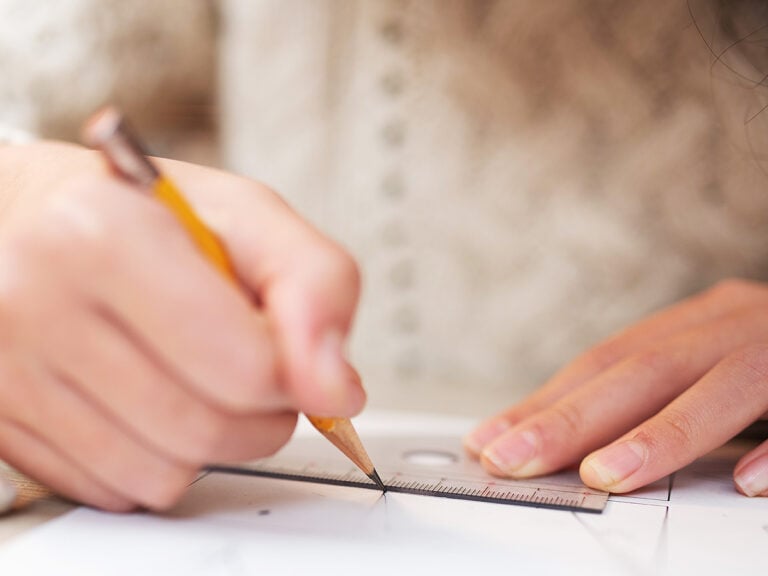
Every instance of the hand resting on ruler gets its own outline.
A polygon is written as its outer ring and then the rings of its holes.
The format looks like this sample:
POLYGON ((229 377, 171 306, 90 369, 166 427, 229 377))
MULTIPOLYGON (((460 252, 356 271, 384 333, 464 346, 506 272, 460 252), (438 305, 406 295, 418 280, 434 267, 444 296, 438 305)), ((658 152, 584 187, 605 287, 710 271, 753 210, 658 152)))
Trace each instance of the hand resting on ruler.
MULTIPOLYGON (((768 412, 768 295, 768 286, 759 283, 733 280, 721 283, 713 288, 654 315, 588 351, 565 368, 532 396, 485 422, 466 438, 465 446, 493 474, 504 477, 527 478, 548 473, 581 461, 581 477, 588 486, 613 492, 627 492, 650 483, 686 465, 729 440, 768 412)), ((737 489, 748 496, 768 495, 768 441, 744 456, 733 469, 737 489)))

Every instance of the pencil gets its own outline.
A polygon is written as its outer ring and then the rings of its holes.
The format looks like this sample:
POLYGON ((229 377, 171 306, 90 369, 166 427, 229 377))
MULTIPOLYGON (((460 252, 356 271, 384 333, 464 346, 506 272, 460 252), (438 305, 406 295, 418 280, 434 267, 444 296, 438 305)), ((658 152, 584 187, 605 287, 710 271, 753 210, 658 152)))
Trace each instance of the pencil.
MULTIPOLYGON (((87 144, 103 153, 112 169, 120 176, 142 190, 151 194, 170 209, 207 259, 224 275, 234 283, 239 283, 234 268, 222 243, 197 215, 173 182, 162 173, 144 152, 144 148, 119 111, 113 107, 107 107, 96 113, 86 124, 83 135, 87 144)), ((358 435, 349 419, 321 417, 306 415, 310 423, 342 452, 380 488, 386 492, 386 488, 374 467, 358 435)))

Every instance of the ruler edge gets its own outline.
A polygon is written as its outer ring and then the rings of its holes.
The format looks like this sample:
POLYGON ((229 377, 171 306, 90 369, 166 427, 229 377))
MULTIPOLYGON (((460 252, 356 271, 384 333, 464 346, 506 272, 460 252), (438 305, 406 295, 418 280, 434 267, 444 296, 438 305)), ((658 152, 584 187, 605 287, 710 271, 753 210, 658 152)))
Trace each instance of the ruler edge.
MULTIPOLYGON (((470 494, 462 494, 396 486, 386 485, 387 492, 411 494, 415 495, 490 503, 565 511, 577 513, 602 514, 606 507, 598 509, 556 504, 552 504, 522 500, 497 498, 484 496, 474 496, 470 494)), ((212 465, 205 468, 209 473, 213 473, 244 476, 251 476, 310 483, 319 483, 329 485, 367 489, 380 491, 379 487, 372 483, 296 474, 235 466, 217 465, 212 465)))

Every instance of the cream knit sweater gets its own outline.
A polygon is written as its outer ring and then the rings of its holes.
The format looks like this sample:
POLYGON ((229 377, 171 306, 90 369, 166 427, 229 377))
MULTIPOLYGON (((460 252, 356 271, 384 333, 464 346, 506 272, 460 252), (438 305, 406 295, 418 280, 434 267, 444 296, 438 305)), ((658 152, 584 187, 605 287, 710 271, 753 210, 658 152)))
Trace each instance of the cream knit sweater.
MULTIPOLYGON (((761 92, 744 89, 716 65, 692 22, 684 1, 623 2, 603 0, 410 0, 225 0, 216 4, 178 0, 63 0, 48 4, 0 0, 1 122, 70 138, 84 115, 102 101, 118 97, 150 131, 161 150, 171 150, 200 118, 209 126, 206 101, 220 127, 221 163, 271 184, 311 220, 347 246, 361 263, 366 284, 351 351, 369 387, 371 404, 481 414, 500 408, 533 388, 575 354, 635 319, 730 275, 764 278, 768 253, 768 181, 749 154, 747 135, 759 133, 766 120, 744 121, 761 103, 761 92)), ((720 42, 710 23, 705 35, 720 42)))

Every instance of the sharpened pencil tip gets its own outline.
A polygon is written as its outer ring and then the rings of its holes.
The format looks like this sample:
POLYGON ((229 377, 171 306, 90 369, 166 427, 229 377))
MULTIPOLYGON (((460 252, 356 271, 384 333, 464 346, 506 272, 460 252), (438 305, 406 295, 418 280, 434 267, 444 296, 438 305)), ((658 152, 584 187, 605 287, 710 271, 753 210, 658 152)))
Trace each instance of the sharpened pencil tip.
POLYGON ((385 493, 387 489, 385 485, 381 479, 378 473, 374 468, 372 472, 372 473, 368 475, 371 480, 385 493))

